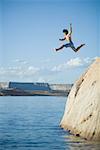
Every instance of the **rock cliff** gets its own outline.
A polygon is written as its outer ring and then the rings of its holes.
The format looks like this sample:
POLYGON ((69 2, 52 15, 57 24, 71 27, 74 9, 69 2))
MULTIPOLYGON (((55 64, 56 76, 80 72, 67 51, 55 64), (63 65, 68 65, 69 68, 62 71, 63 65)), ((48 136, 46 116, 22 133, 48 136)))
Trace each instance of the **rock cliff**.
POLYGON ((78 136, 80 136, 86 139, 91 140, 96 140, 100 141, 100 58, 97 58, 84 74, 76 81, 72 88, 67 100, 64 114, 60 124, 61 127, 65 129, 78 136))

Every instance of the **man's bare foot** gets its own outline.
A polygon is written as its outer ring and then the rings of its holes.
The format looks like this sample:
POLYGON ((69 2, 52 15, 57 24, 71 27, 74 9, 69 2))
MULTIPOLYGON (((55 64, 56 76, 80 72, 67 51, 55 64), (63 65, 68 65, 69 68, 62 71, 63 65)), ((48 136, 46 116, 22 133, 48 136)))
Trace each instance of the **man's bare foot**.
POLYGON ((54 51, 58 51, 60 49, 54 48, 54 51))
POLYGON ((52 49, 55 51, 56 51, 56 48, 52 49))

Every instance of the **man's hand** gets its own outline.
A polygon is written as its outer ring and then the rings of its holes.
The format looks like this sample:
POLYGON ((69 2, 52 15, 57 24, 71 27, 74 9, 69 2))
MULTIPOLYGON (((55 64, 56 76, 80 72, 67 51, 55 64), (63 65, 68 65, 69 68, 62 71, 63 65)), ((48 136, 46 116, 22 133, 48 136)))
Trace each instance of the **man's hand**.
POLYGON ((70 26, 72 26, 72 23, 70 23, 70 26))

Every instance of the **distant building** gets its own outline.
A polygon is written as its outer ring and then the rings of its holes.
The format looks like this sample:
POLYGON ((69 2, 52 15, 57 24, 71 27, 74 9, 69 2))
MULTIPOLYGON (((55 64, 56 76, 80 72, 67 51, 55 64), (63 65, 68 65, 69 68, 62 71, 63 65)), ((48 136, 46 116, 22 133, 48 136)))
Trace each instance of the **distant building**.
POLYGON ((5 89, 9 87, 9 82, 0 82, 0 89, 4 89, 5 87, 5 89))
POLYGON ((34 91, 32 90, 36 91, 36 90, 40 91, 38 90, 43 91, 47 91, 51 90, 48 83, 37 83, 39 82, 34 83, 30 83, 26 82, 28 83, 22 82, 9 82, 9 88, 17 89, 29 91, 34 91))
POLYGON ((70 89, 71 89, 73 84, 50 84, 50 88, 53 90, 64 91, 70 91, 70 89))

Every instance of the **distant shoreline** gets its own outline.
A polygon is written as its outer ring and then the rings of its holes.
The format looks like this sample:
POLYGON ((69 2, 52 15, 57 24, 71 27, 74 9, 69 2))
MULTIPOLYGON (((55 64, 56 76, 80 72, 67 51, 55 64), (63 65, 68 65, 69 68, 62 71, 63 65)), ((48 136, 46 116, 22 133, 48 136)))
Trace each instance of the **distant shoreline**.
POLYGON ((4 83, 6 82, 1 82, 0 85, 0 96, 68 96, 69 93, 71 89, 72 85, 73 84, 56 84, 40 83, 33 83, 23 82, 25 83, 19 82, 12 82, 4 83))
POLYGON ((3 89, 1 90, 0 91, 0 96, 68 96, 69 92, 67 91, 54 91, 56 90, 52 91, 54 90, 50 91, 24 91, 17 89, 3 89))

